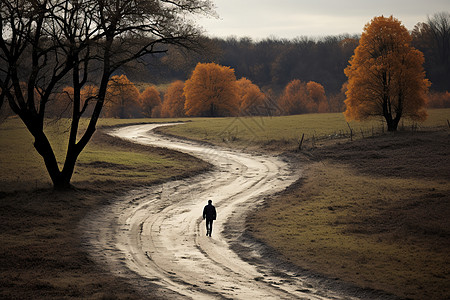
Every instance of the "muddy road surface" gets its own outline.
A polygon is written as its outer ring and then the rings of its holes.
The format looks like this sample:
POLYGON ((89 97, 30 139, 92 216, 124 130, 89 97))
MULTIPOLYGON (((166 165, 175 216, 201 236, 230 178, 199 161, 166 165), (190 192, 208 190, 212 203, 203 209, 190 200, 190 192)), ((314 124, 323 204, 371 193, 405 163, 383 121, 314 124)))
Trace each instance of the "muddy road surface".
MULTIPOLYGON (((80 226, 84 233, 82 241, 95 261, 115 274, 128 278, 132 284, 144 294, 177 299, 337 299, 346 298, 330 291, 314 287, 305 276, 276 269, 269 265, 250 263, 242 258, 240 254, 232 250, 231 243, 239 243, 240 235, 243 231, 245 215, 266 197, 284 189, 298 179, 299 175, 291 170, 288 163, 277 157, 254 155, 212 146, 160 136, 151 132, 158 124, 146 124, 113 129, 111 135, 143 144, 169 148, 188 153, 214 164, 214 170, 192 178, 176 180, 159 185, 130 191, 128 195, 119 197, 100 210, 90 214, 80 226), (202 212, 209 199, 213 201, 218 215, 213 227, 212 237, 207 237, 202 212)), ((257 259, 262 254, 247 244, 245 256, 257 259)))

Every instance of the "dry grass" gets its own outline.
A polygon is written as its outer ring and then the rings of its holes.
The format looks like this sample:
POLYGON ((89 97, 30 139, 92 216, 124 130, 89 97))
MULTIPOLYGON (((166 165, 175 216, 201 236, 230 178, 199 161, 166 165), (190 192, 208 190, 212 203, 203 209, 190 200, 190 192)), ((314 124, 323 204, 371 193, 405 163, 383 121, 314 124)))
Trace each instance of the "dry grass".
POLYGON ((270 200, 265 208, 261 209, 249 219, 250 229, 254 235, 278 251, 289 261, 299 266, 364 287, 383 290, 404 297, 419 299, 444 299, 450 297, 450 287, 448 283, 450 274, 448 250, 450 246, 450 155, 450 141, 448 132, 416 133, 403 133, 394 137, 389 135, 313 150, 312 154, 316 160, 308 166, 303 180, 284 194, 270 200))
POLYGON ((140 299, 144 297, 129 287, 125 280, 115 277, 108 272, 99 268, 80 247, 80 236, 76 229, 79 221, 90 210, 104 203, 106 199, 114 197, 114 193, 103 190, 80 190, 63 193, 46 190, 41 191, 25 192, 3 195, 0 202, 0 237, 1 241, 0 252, 0 299, 140 299))

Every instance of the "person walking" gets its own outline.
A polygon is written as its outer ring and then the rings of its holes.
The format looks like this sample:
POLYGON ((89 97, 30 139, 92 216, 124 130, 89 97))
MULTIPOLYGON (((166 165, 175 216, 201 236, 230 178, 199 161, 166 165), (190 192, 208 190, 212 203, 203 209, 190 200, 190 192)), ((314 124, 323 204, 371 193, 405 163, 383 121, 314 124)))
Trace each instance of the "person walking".
POLYGON ((211 237, 212 231, 213 220, 216 220, 216 210, 214 206, 212 204, 212 200, 208 200, 208 205, 205 206, 203 212, 203 219, 206 219, 206 228, 207 232, 206 235, 210 237, 211 237))

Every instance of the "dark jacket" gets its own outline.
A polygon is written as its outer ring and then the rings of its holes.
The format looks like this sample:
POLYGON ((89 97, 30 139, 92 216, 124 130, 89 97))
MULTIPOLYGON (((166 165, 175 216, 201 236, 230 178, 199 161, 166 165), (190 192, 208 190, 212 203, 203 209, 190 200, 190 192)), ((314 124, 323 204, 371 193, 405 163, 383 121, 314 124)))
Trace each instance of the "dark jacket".
POLYGON ((205 206, 203 212, 203 219, 216 220, 216 212, 215 207, 211 204, 209 204, 205 206))

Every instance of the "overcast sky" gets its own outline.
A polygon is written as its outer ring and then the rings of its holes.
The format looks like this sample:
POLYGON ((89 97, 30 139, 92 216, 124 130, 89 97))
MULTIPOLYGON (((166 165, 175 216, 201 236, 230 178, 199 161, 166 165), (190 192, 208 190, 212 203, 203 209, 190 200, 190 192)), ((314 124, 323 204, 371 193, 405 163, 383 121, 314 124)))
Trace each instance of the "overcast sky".
POLYGON ((346 33, 353 34, 360 34, 365 24, 369 22, 373 17, 382 15, 387 16, 393 15, 404 24, 411 31, 416 23, 426 21, 427 17, 439 12, 450 11, 450 0, 307 0, 212 0, 216 7, 218 18, 202 18, 197 20, 198 25, 202 26, 208 36, 215 37, 249 37, 258 40, 272 36, 291 39, 300 36, 319 37, 346 33))

